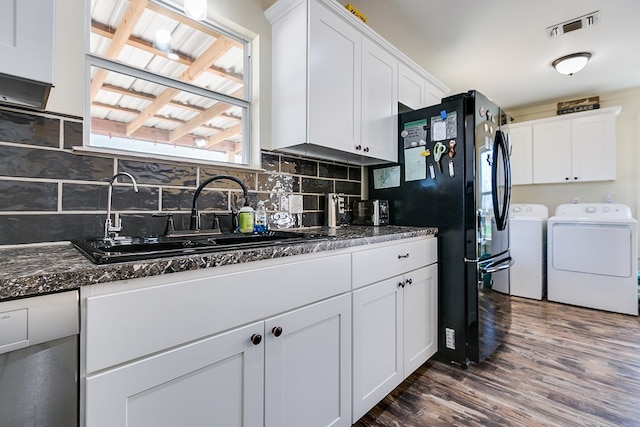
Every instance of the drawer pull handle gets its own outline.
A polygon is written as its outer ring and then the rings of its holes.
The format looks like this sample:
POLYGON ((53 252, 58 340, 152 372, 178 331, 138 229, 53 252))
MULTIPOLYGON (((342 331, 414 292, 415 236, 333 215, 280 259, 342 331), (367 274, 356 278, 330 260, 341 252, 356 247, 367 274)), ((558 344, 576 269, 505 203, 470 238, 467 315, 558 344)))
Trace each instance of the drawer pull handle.
POLYGON ((404 288, 405 286, 405 282, 398 282, 398 287, 400 287, 404 288))
POLYGON ((253 334, 250 339, 252 344, 254 345, 258 345, 261 343, 262 339, 262 335, 258 334, 253 334))
POLYGON ((276 337, 277 337, 281 336, 282 332, 283 332, 282 327, 277 326, 272 328, 272 334, 276 337))
POLYGON ((407 284, 412 285, 412 280, 413 279, 409 278, 406 280, 407 284))
POLYGON ((407 258, 409 258, 409 253, 408 253, 404 255, 398 255, 398 259, 407 258))

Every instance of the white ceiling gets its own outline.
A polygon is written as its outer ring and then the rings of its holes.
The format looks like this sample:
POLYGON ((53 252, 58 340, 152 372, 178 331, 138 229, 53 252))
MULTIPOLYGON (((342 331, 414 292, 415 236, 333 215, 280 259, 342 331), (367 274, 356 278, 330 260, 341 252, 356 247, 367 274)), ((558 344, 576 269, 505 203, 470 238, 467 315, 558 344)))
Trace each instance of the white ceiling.
POLYGON ((481 91, 507 110, 522 106, 565 99, 574 99, 632 87, 640 87, 640 0, 538 0, 534 1, 504 0, 338 0, 342 4, 350 3, 368 18, 368 25, 450 88, 452 94, 473 89, 481 91), (547 37, 546 28, 598 10, 601 14, 600 24, 572 32, 553 39, 547 37), (551 66, 553 59, 583 50, 592 53, 592 58, 584 70, 572 76, 560 75, 551 66))

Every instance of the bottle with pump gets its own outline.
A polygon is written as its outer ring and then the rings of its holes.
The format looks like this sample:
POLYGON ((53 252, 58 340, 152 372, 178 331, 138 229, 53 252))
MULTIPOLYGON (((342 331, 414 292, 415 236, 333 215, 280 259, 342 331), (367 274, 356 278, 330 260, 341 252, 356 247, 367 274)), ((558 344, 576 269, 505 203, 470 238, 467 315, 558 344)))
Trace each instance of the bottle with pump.
POLYGON ((268 231, 268 220, 267 211, 263 201, 258 201, 257 206, 255 213, 255 221, 254 232, 259 233, 264 233, 268 231))

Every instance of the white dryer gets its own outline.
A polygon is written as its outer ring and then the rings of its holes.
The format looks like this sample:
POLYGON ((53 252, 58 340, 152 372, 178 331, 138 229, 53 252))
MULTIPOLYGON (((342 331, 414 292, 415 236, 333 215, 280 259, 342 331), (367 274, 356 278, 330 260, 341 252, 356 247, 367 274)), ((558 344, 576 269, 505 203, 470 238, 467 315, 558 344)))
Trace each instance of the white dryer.
POLYGON ((512 204, 509 213, 510 247, 511 255, 515 264, 509 269, 510 277, 510 295, 540 300, 546 295, 547 246, 546 248, 547 233, 548 208, 540 204, 512 204))
POLYGON ((637 221, 632 218, 629 207, 621 204, 564 204, 558 206, 553 217, 548 219, 548 296, 548 300, 580 306, 627 314, 638 315, 637 270, 637 221))

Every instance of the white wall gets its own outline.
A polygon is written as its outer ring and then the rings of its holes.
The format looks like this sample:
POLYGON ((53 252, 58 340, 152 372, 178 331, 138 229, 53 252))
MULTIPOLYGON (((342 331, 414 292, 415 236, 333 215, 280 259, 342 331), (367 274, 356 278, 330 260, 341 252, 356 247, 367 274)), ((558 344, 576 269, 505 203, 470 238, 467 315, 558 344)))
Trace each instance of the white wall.
MULTIPOLYGON (((578 197, 581 202, 605 202, 606 195, 611 194, 614 202, 628 205, 632 209, 634 217, 638 218, 640 196, 638 183, 637 166, 640 162, 640 150, 635 149, 640 143, 640 87, 630 90, 601 94, 588 94, 584 96, 599 96, 601 108, 616 106, 621 106, 622 110, 617 119, 616 128, 617 145, 616 149, 617 163, 617 177, 615 181, 606 182, 554 184, 513 186, 512 203, 537 203, 547 205, 551 216, 559 204, 572 203, 574 197, 578 197)), ((517 123, 556 115, 557 103, 568 99, 559 99, 552 102, 532 106, 517 110, 508 111, 515 119, 517 123)), ((593 156, 598 156, 597 151, 593 156)))

